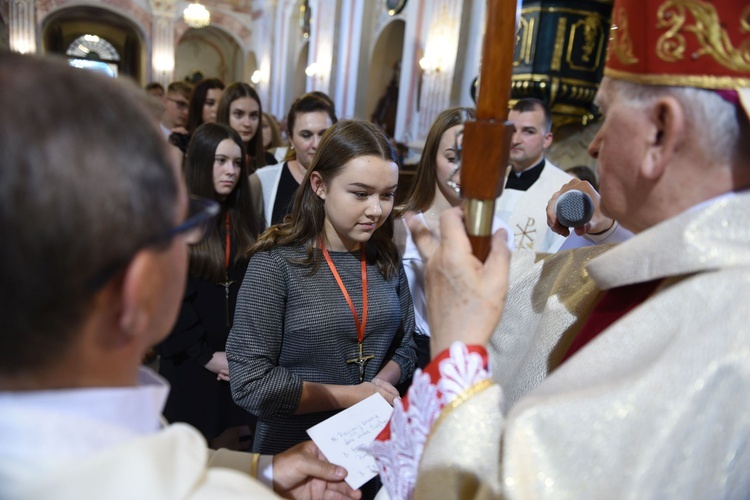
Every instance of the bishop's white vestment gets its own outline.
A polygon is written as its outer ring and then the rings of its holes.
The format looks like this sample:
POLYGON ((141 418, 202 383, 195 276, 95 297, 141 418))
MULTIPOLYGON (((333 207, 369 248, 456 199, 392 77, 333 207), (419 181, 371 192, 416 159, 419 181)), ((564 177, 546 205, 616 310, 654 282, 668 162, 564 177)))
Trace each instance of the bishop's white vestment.
POLYGON ((415 377, 406 412, 398 405, 390 426, 391 437, 379 452, 379 464, 392 499, 411 489, 398 482, 416 478, 413 498, 557 498, 750 498, 750 400, 750 307, 750 193, 721 196, 661 223, 616 246, 586 248, 544 257, 514 252, 507 309, 489 347, 496 379, 478 369, 487 359, 458 343, 427 367, 432 382, 415 377), (659 287, 649 298, 615 322, 564 363, 558 365, 571 340, 603 290, 661 279, 659 287), (417 451, 407 460, 391 451, 406 434, 417 451))

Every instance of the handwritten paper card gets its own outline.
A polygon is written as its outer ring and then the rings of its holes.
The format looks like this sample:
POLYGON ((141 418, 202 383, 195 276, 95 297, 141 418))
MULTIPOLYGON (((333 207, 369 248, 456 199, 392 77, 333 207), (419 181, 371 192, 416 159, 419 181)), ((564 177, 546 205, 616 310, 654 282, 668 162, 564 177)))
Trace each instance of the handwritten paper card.
POLYGON ((348 472, 346 481, 352 488, 357 489, 372 478, 376 476, 378 472, 374 458, 363 447, 371 444, 390 419, 393 409, 380 394, 374 394, 366 399, 307 430, 308 434, 329 461, 334 464, 344 467, 348 472))

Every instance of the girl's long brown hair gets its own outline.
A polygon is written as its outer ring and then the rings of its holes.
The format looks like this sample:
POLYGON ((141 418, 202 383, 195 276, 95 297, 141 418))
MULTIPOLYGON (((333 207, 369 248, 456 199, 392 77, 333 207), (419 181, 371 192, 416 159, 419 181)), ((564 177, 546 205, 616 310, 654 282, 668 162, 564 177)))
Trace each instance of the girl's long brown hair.
POLYGON ((441 112, 434 121, 428 133, 423 152, 417 167, 415 177, 403 206, 398 208, 397 217, 407 211, 424 212, 430 207, 434 199, 437 185, 437 158, 440 142, 444 133, 454 126, 464 124, 467 120, 475 118, 475 112, 472 108, 454 107, 441 112))
POLYGON ((258 126, 255 134, 246 146, 246 153, 251 156, 255 163, 254 167, 248 164, 248 168, 256 169, 267 165, 265 154, 266 152, 263 146, 261 123, 263 110, 259 95, 249 84, 242 82, 234 82, 226 87, 223 92, 217 110, 217 122, 230 126, 230 111, 231 103, 241 98, 248 97, 256 101, 258 105, 258 126))
MULTIPOLYGON (((250 255, 280 246, 306 245, 307 257, 300 263, 311 266, 311 274, 316 273, 321 263, 321 254, 313 251, 318 238, 324 237, 325 212, 323 201, 314 193, 310 183, 311 172, 318 172, 326 184, 330 183, 345 167, 353 159, 364 156, 374 156, 381 159, 397 163, 397 156, 390 142, 381 129, 371 123, 359 120, 344 120, 338 122, 328 129, 322 138, 312 163, 295 195, 292 211, 280 224, 271 227, 265 231, 250 251, 250 255)), ((376 249, 378 267, 382 275, 388 279, 395 275, 399 259, 398 252, 393 241, 393 211, 383 225, 374 232, 370 240, 376 249)))
POLYGON ((192 194, 221 202, 221 210, 216 221, 203 241, 189 247, 189 274, 217 283, 225 281, 225 240, 221 235, 221 228, 225 228, 227 211, 230 215, 231 238, 235 245, 234 265, 246 264, 248 258, 246 250, 255 243, 258 235, 260 222, 251 199, 245 155, 244 145, 238 133, 227 125, 216 123, 204 123, 198 127, 192 137, 188 148, 184 175, 188 190, 192 194), (230 139, 241 148, 241 165, 238 183, 230 194, 223 200, 219 200, 213 181, 213 166, 217 146, 225 139, 230 139))

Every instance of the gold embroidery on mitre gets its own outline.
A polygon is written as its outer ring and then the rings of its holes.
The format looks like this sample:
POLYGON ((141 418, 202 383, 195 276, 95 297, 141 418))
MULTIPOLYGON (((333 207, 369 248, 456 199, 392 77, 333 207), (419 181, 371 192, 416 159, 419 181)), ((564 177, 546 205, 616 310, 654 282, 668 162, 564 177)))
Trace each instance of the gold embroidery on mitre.
POLYGON ((750 32, 750 5, 745 8, 741 15, 740 24, 740 33, 746 33, 750 32))
MULTIPOLYGON (((724 67, 734 71, 750 71, 750 39, 744 41, 738 48, 734 47, 728 34, 721 26, 718 14, 714 6, 701 0, 668 0, 659 7, 657 14, 657 29, 668 29, 659 37, 656 47, 656 55, 665 62, 674 62, 684 59, 686 47, 685 35, 693 33, 701 48, 689 55, 693 60, 707 54, 724 67), (693 25, 688 22, 688 14, 692 15, 693 25)), ((740 19, 741 31, 746 30, 750 27, 750 10, 746 9, 740 19)))
POLYGON ((634 55, 633 50, 632 41, 629 34, 628 27, 628 20, 626 12, 624 8, 620 8, 615 14, 611 30, 611 36, 609 41, 611 52, 619 59, 622 64, 634 64, 638 62, 638 58, 634 55))

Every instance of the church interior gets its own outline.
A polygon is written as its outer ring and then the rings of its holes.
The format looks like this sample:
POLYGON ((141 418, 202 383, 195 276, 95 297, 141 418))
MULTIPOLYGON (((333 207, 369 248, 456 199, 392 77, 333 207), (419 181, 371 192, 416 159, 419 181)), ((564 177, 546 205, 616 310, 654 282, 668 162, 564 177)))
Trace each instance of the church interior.
MULTIPOLYGON (((171 81, 217 78, 228 84, 239 80, 249 83, 258 91, 264 110, 282 121, 293 100, 306 92, 321 91, 332 97, 339 118, 357 117, 378 123, 398 146, 404 182, 408 182, 411 167, 417 163, 430 125, 441 111, 452 106, 474 106, 477 92, 492 92, 494 83, 478 81, 486 8, 484 0, 3 0, 0 4, 0 49, 25 53, 59 54, 80 65, 97 65, 114 76, 133 79, 141 86, 157 81, 166 87, 171 81)), ((592 101, 602 74, 611 19, 612 0, 518 0, 520 16, 516 35, 511 102, 522 97, 539 97, 552 109, 554 140, 546 156, 563 169, 586 165, 595 170, 596 163, 585 150, 598 127, 598 117, 592 101)))
POLYGON ((750 405, 740 395, 750 388, 750 311, 739 306, 750 290, 750 0, 0 0, 0 297, 0 499, 349 498, 354 500, 532 498, 750 498, 750 405))

